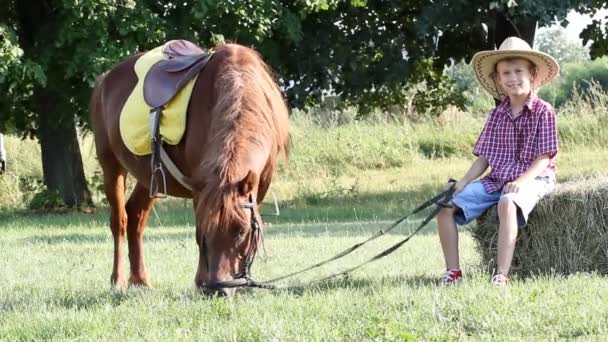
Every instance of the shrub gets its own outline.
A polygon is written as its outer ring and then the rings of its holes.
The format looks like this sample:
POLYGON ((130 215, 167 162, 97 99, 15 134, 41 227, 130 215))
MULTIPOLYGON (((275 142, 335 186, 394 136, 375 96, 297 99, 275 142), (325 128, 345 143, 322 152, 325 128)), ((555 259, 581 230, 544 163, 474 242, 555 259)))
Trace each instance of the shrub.
POLYGON ((563 64, 560 78, 540 90, 539 93, 540 97, 550 102, 557 107, 562 106, 572 99, 576 93, 583 96, 597 86, 604 90, 608 89, 608 56, 591 61, 569 63, 563 64))

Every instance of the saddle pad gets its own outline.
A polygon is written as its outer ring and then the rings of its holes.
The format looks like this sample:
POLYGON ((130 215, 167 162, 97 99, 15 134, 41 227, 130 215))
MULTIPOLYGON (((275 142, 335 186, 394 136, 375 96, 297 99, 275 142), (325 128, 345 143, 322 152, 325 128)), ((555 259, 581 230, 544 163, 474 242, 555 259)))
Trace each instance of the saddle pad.
MULTIPOLYGON (((155 63, 168 57, 163 52, 164 45, 143 54, 136 62, 134 68, 138 81, 135 87, 125 103, 120 115, 120 134, 125 145, 134 155, 147 155, 152 153, 151 138, 149 123, 149 114, 151 109, 146 103, 144 99, 143 85, 146 74, 155 63)), ((160 131, 161 139, 168 144, 175 145, 179 143, 185 132, 188 106, 194 84, 198 76, 194 76, 163 109, 160 120, 160 131)))

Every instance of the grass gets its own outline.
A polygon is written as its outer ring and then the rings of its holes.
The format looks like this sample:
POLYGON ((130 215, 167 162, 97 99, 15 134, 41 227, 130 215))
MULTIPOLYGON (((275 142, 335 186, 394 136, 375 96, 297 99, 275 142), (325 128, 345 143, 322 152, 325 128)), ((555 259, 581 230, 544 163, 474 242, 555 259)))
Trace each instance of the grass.
MULTIPOLYGON (((21 157, 10 160, 11 173, 0 177, 0 340, 377 340, 511 340, 600 339, 608 334, 608 286, 605 277, 594 274, 578 274, 567 277, 548 274, 513 281, 507 290, 494 290, 466 226, 461 235, 461 259, 467 280, 459 288, 443 289, 435 286, 444 266, 434 222, 395 253, 348 276, 302 288, 297 287, 309 281, 362 262, 401 239, 419 223, 419 217, 341 261, 281 283, 296 288, 273 291, 251 290, 231 299, 207 299, 197 292, 193 285, 197 256, 190 202, 179 200, 160 201, 150 218, 145 240, 148 271, 153 289, 130 288, 125 291, 111 291, 109 284, 113 250, 107 210, 102 204, 96 214, 35 215, 23 209, 27 191, 21 181, 41 176, 36 144, 8 137, 8 155, 21 157)), ((270 279, 322 260, 365 238, 402 215, 440 189, 449 177, 460 177, 471 164, 470 148, 484 120, 456 113, 448 119, 422 124, 356 122, 341 126, 320 126, 304 116, 293 117, 294 146, 290 163, 283 167, 270 188, 279 201, 281 217, 267 217, 266 260, 258 260, 253 269, 256 280, 270 279)), ((607 133, 598 128, 607 119, 602 99, 597 107, 569 107, 560 118, 561 150, 558 163, 559 181, 601 173, 608 168, 607 133)), ((82 148, 87 173, 90 177, 96 168, 91 140, 87 137, 82 148)), ((272 196, 267 196, 263 212, 272 212, 272 196)))
MULTIPOLYGON (((272 291, 250 291, 230 300, 206 299, 192 288, 197 256, 190 203, 180 200, 167 200, 157 205, 157 216, 151 216, 145 239, 148 270, 154 289, 131 288, 124 292, 112 291, 109 286, 112 252, 112 239, 108 227, 107 209, 102 207, 96 214, 47 215, 40 216, 13 209, 0 211, 0 339, 5 340, 300 340, 434 340, 456 339, 475 340, 599 339, 608 333, 608 288, 604 277, 592 274, 580 274, 569 277, 546 275, 524 279, 515 279, 505 292, 491 288, 473 241, 466 228, 461 235, 461 256, 467 279, 461 287, 443 290, 434 284, 443 267, 441 252, 433 223, 394 254, 345 277, 302 289, 272 291)), ((363 239, 410 209, 439 188, 439 184, 450 175, 462 174, 470 162, 465 158, 452 157, 440 159, 420 158, 407 166, 384 170, 374 169, 306 180, 278 177, 271 188, 280 200, 281 217, 268 219, 266 242, 267 257, 253 265, 256 279, 270 279, 326 258, 363 239)), ((404 237, 418 223, 417 219, 344 260, 283 283, 297 286, 363 261, 404 237)), ((560 174, 562 179, 600 172, 608 165, 608 154, 582 149, 564 152, 560 158, 560 174)))
MULTIPOLYGON (((154 289, 131 288, 123 292, 109 290, 112 245, 105 212, 89 215, 27 217, 3 215, 0 243, 0 337, 4 340, 110 340, 114 339, 127 340, 325 340, 490 339, 525 340, 566 338, 598 338, 608 333, 608 289, 605 278, 591 274, 581 274, 566 278, 546 276, 514 281, 506 291, 490 288, 487 275, 480 271, 479 260, 469 233, 462 234, 461 248, 467 279, 458 289, 440 289, 434 283, 443 265, 437 238, 432 230, 420 234, 395 254, 346 277, 300 290, 252 291, 228 300, 204 298, 192 288, 197 255, 192 228, 183 224, 184 214, 173 202, 158 206, 163 225, 152 219, 146 237, 147 263, 154 289)), ((350 223, 283 223, 270 226, 266 237, 267 260, 256 262, 254 269, 257 279, 266 279, 289 272, 331 255, 367 236, 384 222, 359 222, 350 223)), ((399 239, 413 226, 409 225, 339 263, 284 283, 295 285, 362 261, 399 239)))

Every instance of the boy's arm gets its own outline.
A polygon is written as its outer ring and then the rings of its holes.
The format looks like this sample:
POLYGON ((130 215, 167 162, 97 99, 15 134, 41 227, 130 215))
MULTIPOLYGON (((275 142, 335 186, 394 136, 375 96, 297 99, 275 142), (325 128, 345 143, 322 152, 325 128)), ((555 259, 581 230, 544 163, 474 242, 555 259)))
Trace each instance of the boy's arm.
POLYGON ((492 133, 492 129, 495 125, 495 117, 496 109, 489 112, 488 119, 487 119, 474 147, 472 152, 477 158, 473 163, 465 175, 458 181, 454 184, 454 195, 457 194, 463 190, 465 186, 483 174, 489 166, 488 161, 484 154, 488 153, 488 142, 491 141, 492 133))
POLYGON ((454 185, 454 194, 456 194, 463 190, 465 186, 480 176, 486 171, 489 166, 487 159, 483 155, 479 155, 465 175, 454 185))
POLYGON ((550 154, 549 153, 538 156, 528 169, 515 180, 512 182, 506 184, 503 189, 503 193, 509 193, 513 192, 515 193, 519 191, 521 184, 531 180, 538 176, 549 166, 550 160, 550 154))

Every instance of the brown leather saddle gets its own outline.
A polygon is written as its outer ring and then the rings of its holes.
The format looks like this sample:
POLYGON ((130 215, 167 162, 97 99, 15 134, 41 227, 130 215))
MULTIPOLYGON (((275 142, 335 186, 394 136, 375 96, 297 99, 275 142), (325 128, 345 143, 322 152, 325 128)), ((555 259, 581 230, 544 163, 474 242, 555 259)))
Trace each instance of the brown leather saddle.
POLYGON ((212 56, 212 52, 203 50, 196 45, 186 40, 173 40, 166 43, 163 47, 163 52, 169 58, 156 62, 147 73, 144 79, 144 100, 151 108, 149 119, 149 123, 151 135, 152 155, 152 172, 149 189, 149 196, 156 198, 166 197, 167 190, 165 173, 163 164, 173 177, 187 189, 191 189, 182 175, 163 149, 160 133, 160 119, 165 105, 176 96, 179 91, 203 69, 212 56))
POLYGON ((194 78, 204 67, 212 56, 212 52, 206 51, 191 42, 184 40, 173 40, 168 42, 164 45, 163 52, 170 58, 158 62, 153 65, 146 75, 144 81, 144 99, 151 108, 158 108, 163 106, 171 100, 187 82, 194 78))

